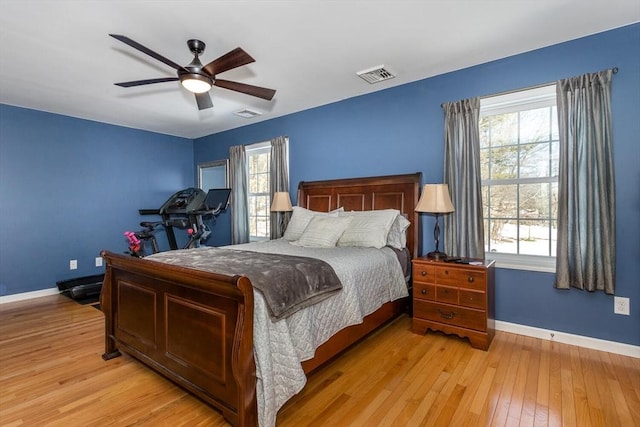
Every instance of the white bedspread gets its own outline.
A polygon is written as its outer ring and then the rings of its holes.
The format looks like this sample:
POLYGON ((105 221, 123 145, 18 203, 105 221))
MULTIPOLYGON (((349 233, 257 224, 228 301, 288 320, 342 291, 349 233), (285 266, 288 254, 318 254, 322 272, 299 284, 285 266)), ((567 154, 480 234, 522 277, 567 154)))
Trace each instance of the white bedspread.
POLYGON ((259 426, 264 427, 275 426, 277 413, 284 403, 304 387, 306 378, 301 366, 301 362, 312 358, 316 349, 338 331, 350 325, 361 323, 364 317, 373 312, 385 303, 407 296, 408 292, 401 268, 393 251, 387 247, 382 249, 353 247, 309 248, 291 245, 288 241, 280 239, 268 241, 230 246, 225 248, 312 257, 323 260, 332 266, 343 285, 343 289, 335 295, 319 303, 280 321, 272 322, 262 296, 256 290, 254 301, 254 350, 257 378, 257 391, 259 426))

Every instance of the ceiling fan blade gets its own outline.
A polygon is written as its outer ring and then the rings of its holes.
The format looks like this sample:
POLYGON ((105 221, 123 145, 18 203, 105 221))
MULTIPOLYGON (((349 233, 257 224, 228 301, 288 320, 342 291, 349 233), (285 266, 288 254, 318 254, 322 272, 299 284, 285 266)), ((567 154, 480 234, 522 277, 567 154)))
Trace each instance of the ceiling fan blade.
POLYGON ((144 85, 158 83, 174 81, 180 80, 176 77, 166 77, 164 78, 159 78, 142 80, 116 83, 114 84, 121 87, 131 87, 144 85))
POLYGON ((133 40, 123 35, 109 34, 112 37, 142 52, 164 63, 177 70, 181 70, 185 68, 182 66, 176 63, 157 53, 133 40))
POLYGON ((203 110, 205 109, 212 108, 213 106, 211 98, 208 92, 203 92, 205 93, 194 93, 198 107, 199 110, 203 110))
POLYGON ((256 61, 251 56, 239 47, 205 65, 203 69, 212 76, 214 76, 228 70, 251 63, 256 61))
POLYGON ((232 81, 216 79, 213 85, 220 87, 231 90, 247 94, 253 96, 261 98, 267 100, 271 100, 276 92, 275 90, 232 81))

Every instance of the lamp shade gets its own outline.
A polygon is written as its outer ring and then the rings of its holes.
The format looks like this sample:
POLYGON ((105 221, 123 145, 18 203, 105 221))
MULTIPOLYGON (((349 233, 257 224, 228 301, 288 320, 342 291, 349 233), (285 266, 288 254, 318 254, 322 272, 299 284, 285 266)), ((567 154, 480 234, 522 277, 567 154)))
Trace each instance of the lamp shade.
POLYGON ((416 212, 435 213, 447 213, 454 212, 454 208, 449 195, 448 184, 426 184, 423 188, 422 194, 415 209, 416 212))
POLYGON ((276 192, 272 201, 270 210, 273 212, 288 212, 293 210, 289 194, 288 192, 276 192))

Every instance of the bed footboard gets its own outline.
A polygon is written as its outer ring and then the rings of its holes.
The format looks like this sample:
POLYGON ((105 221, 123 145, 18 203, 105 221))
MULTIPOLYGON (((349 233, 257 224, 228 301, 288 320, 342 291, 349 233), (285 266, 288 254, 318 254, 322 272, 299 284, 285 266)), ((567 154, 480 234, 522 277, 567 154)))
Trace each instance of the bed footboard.
POLYGON ((229 276, 199 271, 104 251, 100 253, 106 261, 106 270, 100 301, 105 317, 105 361, 118 356, 121 349, 191 392, 220 411, 231 424, 239 426, 257 426, 256 378, 253 351, 253 290, 250 281, 245 276, 229 276))

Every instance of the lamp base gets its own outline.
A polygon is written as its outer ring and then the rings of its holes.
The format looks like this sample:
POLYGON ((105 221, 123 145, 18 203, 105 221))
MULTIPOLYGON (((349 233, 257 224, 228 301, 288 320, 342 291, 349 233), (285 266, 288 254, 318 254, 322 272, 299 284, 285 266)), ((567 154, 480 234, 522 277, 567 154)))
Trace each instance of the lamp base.
POLYGON ((447 257, 446 253, 437 250, 427 254, 427 258, 432 259, 439 260, 447 258, 447 257))

